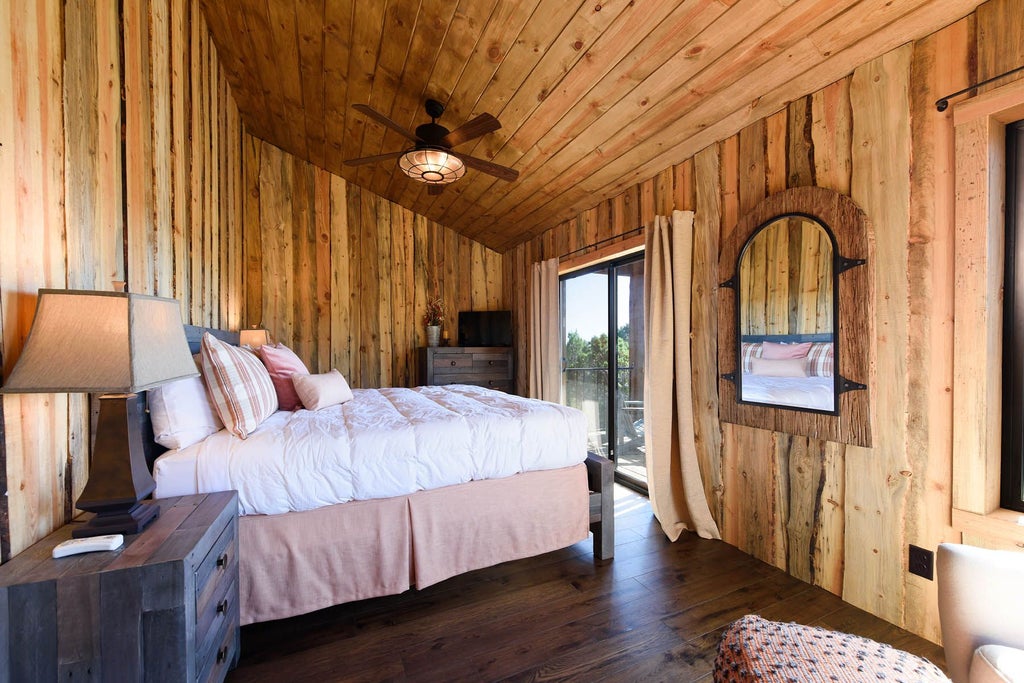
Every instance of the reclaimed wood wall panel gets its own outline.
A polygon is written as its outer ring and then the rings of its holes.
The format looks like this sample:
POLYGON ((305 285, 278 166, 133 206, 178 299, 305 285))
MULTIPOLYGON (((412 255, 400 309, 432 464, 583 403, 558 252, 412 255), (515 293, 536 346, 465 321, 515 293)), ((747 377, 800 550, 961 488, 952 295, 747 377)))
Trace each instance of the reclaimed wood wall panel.
POLYGON ((337 368, 353 387, 411 386, 418 382, 417 348, 426 344, 423 320, 428 299, 441 296, 447 312, 444 328, 456 343, 458 310, 499 310, 508 308, 502 256, 471 240, 255 138, 246 137, 242 174, 247 189, 243 216, 247 270, 252 274, 246 279, 247 323, 267 328, 273 339, 292 347, 314 373, 337 368))
POLYGON ((903 611, 902 597, 905 544, 903 523, 910 470, 907 451, 908 383, 887 381, 891 377, 907 377, 906 352, 911 341, 908 336, 909 292, 907 274, 911 150, 909 84, 913 47, 909 43, 855 70, 849 90, 853 117, 851 195, 871 217, 875 238, 874 289, 879 295, 874 300, 875 360, 868 383, 872 399, 872 433, 887 435, 884 447, 869 449, 847 448, 847 471, 857 473, 846 481, 846 548, 861 551, 848 554, 843 596, 847 600, 894 623, 902 623, 903 611), (886 529, 885 543, 879 543, 879 529, 886 529))
MULTIPOLYGON (((658 206, 664 198, 676 209, 695 208, 686 198, 696 188, 692 350, 694 405, 711 410, 698 413, 698 453, 712 510, 727 542, 932 640, 940 640, 935 584, 907 573, 907 543, 933 549, 944 540, 1009 545, 1024 542, 1024 536, 1005 525, 1012 539, 998 539, 965 527, 969 517, 950 518, 953 403, 953 294, 955 286, 953 248, 957 227, 954 222, 954 168, 957 161, 951 111, 937 113, 934 103, 939 97, 1021 64, 1020 16, 1024 13, 1023 0, 992 0, 962 20, 838 75, 836 81, 797 99, 689 157, 675 160, 668 174, 674 187, 624 181, 622 198, 639 196, 641 205, 658 206), (874 223, 874 282, 878 303, 871 312, 873 331, 858 343, 870 344, 873 371, 869 383, 872 446, 867 448, 720 422, 718 386, 716 304, 731 306, 730 297, 717 297, 718 283, 727 276, 705 265, 707 245, 714 244, 713 260, 734 241, 737 221, 762 195, 809 183, 850 195, 874 223)), ((507 290, 515 306, 516 325, 526 325, 525 283, 532 263, 593 243, 600 233, 615 235, 627 225, 595 225, 603 216, 600 205, 584 211, 505 254, 507 290)), ((521 375, 527 363, 527 336, 517 336, 521 375)), ((631 218, 633 226, 644 223, 639 212, 631 218)))
MULTIPOLYGON (((187 322, 237 328, 244 309, 241 250, 228 254, 238 228, 229 215, 241 202, 241 121, 219 66, 205 22, 193 0, 156 0, 120 5, 79 0, 14 0, 0 9, 0 92, 11 95, 0 100, 0 328, 0 366, 5 376, 15 364, 32 322, 39 287, 109 289, 114 281, 129 281, 131 291, 177 297, 187 322)), ((87 395, 3 395, 0 459, 5 494, 0 500, 0 559, 6 560, 69 519, 88 474, 90 423, 87 395)))
MULTIPOLYGON (((66 222, 63 100, 62 2, 10 2, 0 14, 0 85, 6 94, 0 116, 0 220, 0 313, 3 325, 3 375, 9 374, 31 325, 38 287, 64 287, 68 266, 62 232, 66 222)), ((66 452, 70 450, 68 395, 3 396, 7 485, 3 515, 5 543, 13 554, 47 533, 64 514, 66 452)), ((74 445, 76 456, 81 453, 80 442, 74 445)))
MULTIPOLYGON (((912 471, 918 474, 909 480, 910 492, 906 498, 905 533, 908 542, 921 546, 939 540, 960 541, 949 519, 952 461, 954 310, 954 234, 940 227, 954 224, 955 188, 955 146, 952 125, 952 109, 938 113, 932 99, 935 92, 952 93, 970 85, 970 47, 974 28, 972 16, 922 40, 916 45, 911 70, 911 127, 913 158, 908 247, 908 286, 916 295, 911 298, 907 330, 911 339, 929 339, 931 343, 911 345, 907 357, 908 395, 924 405, 908 423, 908 457, 912 471)), ((936 584, 907 572, 905 576, 906 603, 921 606, 904 612, 909 629, 927 633, 938 621, 936 584)))

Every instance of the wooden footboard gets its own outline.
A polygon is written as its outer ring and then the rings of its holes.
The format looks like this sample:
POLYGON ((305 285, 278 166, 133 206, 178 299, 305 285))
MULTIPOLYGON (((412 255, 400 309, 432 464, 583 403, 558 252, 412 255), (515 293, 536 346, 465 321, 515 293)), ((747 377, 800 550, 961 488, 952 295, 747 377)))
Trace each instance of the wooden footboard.
POLYGON ((593 533, 594 557, 598 560, 611 559, 614 555, 614 463, 606 458, 589 452, 585 463, 587 468, 588 484, 590 491, 590 529, 593 533))

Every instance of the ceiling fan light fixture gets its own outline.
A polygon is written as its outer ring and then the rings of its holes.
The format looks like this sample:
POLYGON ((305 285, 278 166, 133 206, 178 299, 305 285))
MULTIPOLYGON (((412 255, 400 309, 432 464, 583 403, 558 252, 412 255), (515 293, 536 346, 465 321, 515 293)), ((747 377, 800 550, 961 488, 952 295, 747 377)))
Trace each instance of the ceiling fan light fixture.
POLYGON ((399 158, 399 166, 404 173, 415 180, 428 184, 439 185, 448 184, 457 180, 465 174, 465 167, 461 159, 444 149, 429 147, 420 147, 409 150, 399 158))

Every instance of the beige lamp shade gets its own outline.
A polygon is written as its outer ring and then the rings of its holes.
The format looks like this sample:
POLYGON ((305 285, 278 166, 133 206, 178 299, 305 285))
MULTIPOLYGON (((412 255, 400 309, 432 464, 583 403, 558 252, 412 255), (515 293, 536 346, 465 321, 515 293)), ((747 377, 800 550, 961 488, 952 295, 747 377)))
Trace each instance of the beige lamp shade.
POLYGON ((251 328, 249 329, 244 329, 239 332, 239 344, 242 346, 249 346, 253 348, 257 348, 263 345, 269 344, 269 337, 267 329, 257 328, 251 328))
POLYGON ((119 292, 43 289, 39 293, 34 321, 23 351, 2 389, 4 393, 29 393, 138 392, 172 380, 198 375, 186 339, 178 302, 174 299, 119 292))

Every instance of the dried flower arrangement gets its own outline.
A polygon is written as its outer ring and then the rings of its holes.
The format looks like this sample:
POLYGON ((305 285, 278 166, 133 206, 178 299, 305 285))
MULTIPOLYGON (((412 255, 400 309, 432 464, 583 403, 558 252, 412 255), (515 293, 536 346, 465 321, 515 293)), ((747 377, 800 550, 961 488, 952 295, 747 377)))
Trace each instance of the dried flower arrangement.
POLYGON ((438 297, 428 301, 424 322, 428 326, 438 326, 442 324, 445 316, 445 309, 442 299, 438 297))

